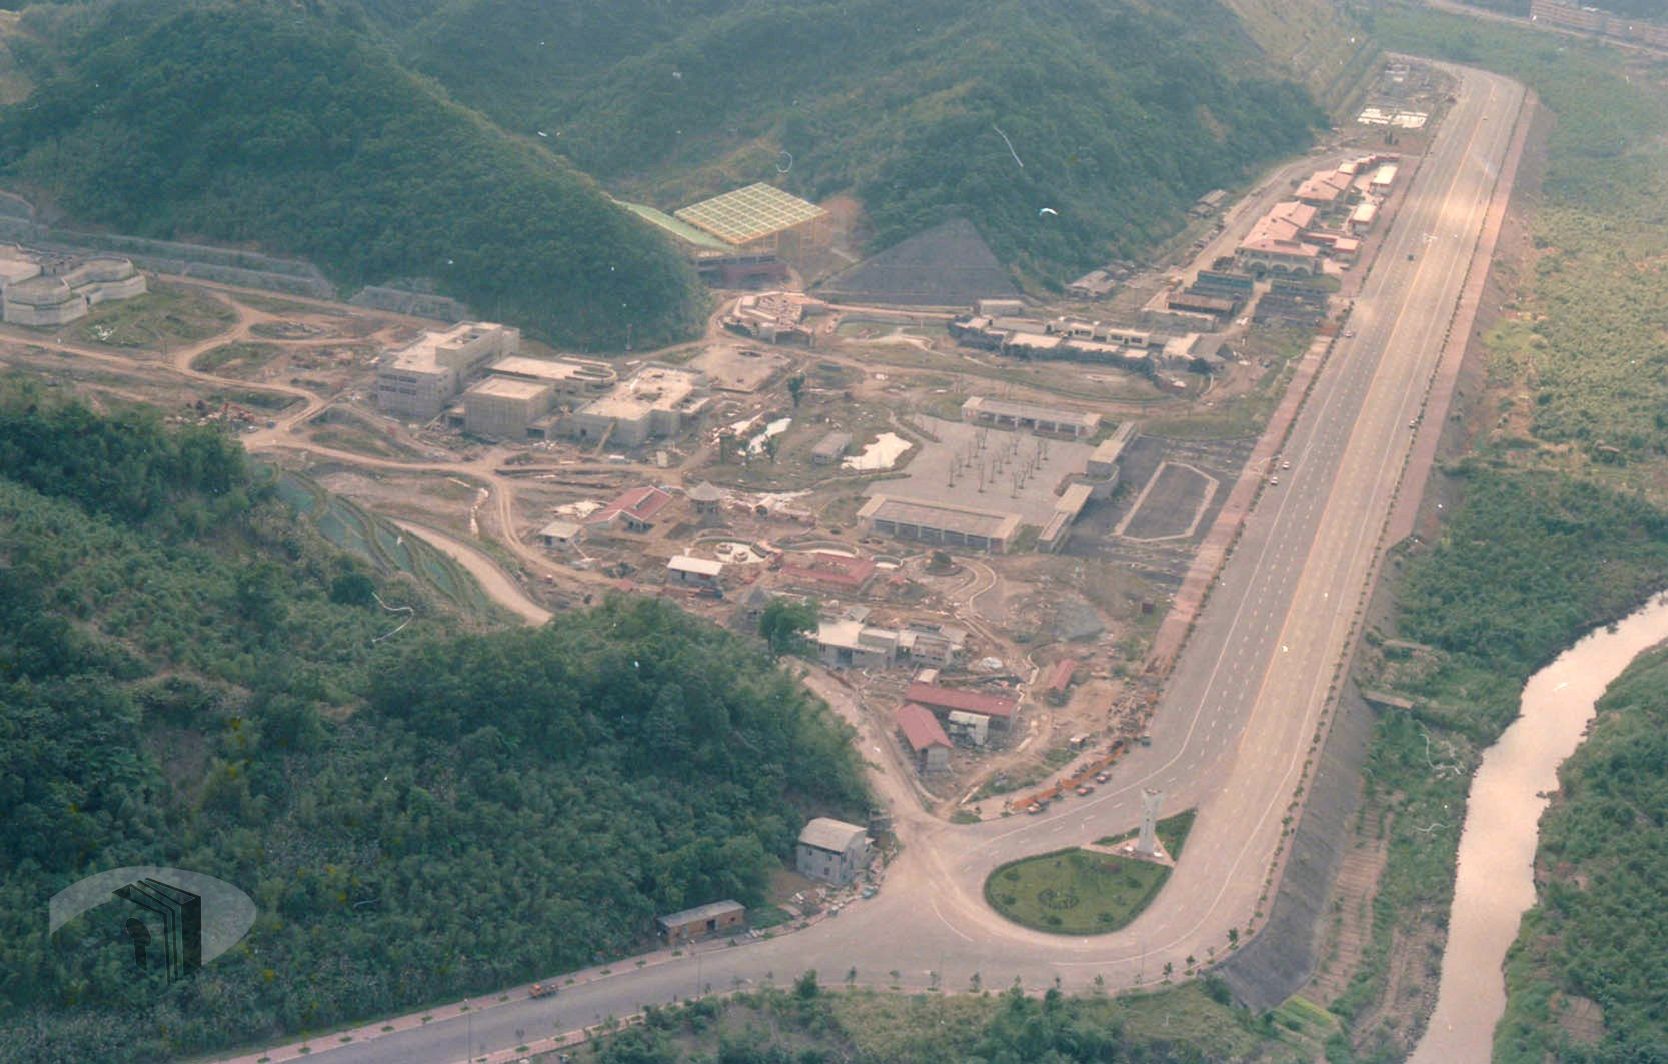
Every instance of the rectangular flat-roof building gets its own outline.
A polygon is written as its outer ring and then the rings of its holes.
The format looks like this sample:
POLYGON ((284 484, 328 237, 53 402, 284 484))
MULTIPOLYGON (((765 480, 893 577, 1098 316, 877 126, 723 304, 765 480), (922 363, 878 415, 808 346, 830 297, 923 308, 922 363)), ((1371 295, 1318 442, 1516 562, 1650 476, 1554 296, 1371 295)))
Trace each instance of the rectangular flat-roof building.
POLYGON ((656 918, 657 929, 669 946, 692 941, 711 935, 745 929, 745 908, 734 900, 722 900, 656 918))
POLYGON ((636 446, 653 437, 674 435, 695 424, 704 412, 710 397, 705 394, 701 375, 669 366, 647 365, 629 380, 616 385, 608 394, 590 401, 563 419, 562 431, 583 441, 600 440, 604 435, 623 446, 636 446))
POLYGON ((1360 234, 1369 231, 1377 219, 1378 205, 1372 202, 1363 202, 1356 206, 1349 219, 1348 224, 1351 231, 1360 234))
POLYGON ((1026 429, 1040 433, 1069 436, 1075 438, 1093 435, 1098 429, 1101 417, 1097 414, 1056 408, 1036 404, 979 396, 966 399, 962 407, 962 421, 1001 428, 1026 429))
POLYGON ((444 330, 429 331, 410 344, 383 357, 378 367, 377 396, 379 410, 393 415, 424 420, 435 417, 459 389, 463 380, 472 372, 493 358, 511 355, 519 348, 520 330, 492 323, 463 322, 444 330))
POLYGON ((866 830, 856 825, 829 818, 818 817, 809 821, 800 834, 796 848, 796 870, 802 875, 838 885, 850 884, 868 864, 869 851, 866 830))
POLYGON ((548 383, 557 399, 567 401, 581 400, 604 395, 618 383, 618 377, 613 367, 604 362, 566 357, 551 359, 512 355, 494 362, 489 369, 498 376, 548 383))
POLYGON ((578 523, 570 520, 557 519, 552 521, 539 530, 537 535, 542 544, 548 549, 560 549, 574 546, 583 539, 584 527, 578 523))
POLYGON ((882 668, 892 665, 897 657, 899 634, 896 630, 867 625, 862 619, 848 615, 832 621, 820 621, 816 637, 820 660, 826 665, 836 668, 882 668))
POLYGON ((477 382, 464 392, 465 427, 468 432, 488 439, 521 440, 526 439, 530 424, 550 410, 554 397, 554 388, 547 382, 512 378, 493 375, 477 382))
POLYGON ((723 570, 723 563, 710 559, 705 559, 684 555, 676 555, 669 560, 666 567, 668 583, 684 586, 701 587, 716 587, 723 570))
POLYGON ((1006 551, 1022 526, 1019 514, 989 511, 945 503, 930 503, 897 499, 884 495, 875 495, 866 502, 857 515, 862 526, 873 533, 923 542, 997 553, 1006 551))
POLYGON ((828 465, 836 463, 845 455, 853 440, 851 432, 832 431, 825 435, 814 447, 811 453, 811 459, 814 465, 828 465))

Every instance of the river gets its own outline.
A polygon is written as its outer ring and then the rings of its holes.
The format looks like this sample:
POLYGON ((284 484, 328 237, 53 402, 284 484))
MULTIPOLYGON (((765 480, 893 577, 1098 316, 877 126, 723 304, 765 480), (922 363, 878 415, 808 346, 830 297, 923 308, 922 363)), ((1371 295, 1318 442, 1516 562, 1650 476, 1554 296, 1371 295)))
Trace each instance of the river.
POLYGON ((1491 1057, 1494 1033, 1506 1004, 1503 964, 1507 950, 1516 937, 1523 913, 1534 903, 1533 861, 1538 841, 1538 821, 1549 799, 1539 796, 1557 789, 1557 768, 1578 747, 1603 691, 1640 654, 1668 637, 1668 596, 1662 596, 1609 629, 1594 630, 1529 679, 1524 689, 1520 716, 1484 754, 1472 786, 1459 849, 1455 893, 1436 1007, 1425 1036, 1410 1059, 1415 1064, 1488 1061, 1491 1057))

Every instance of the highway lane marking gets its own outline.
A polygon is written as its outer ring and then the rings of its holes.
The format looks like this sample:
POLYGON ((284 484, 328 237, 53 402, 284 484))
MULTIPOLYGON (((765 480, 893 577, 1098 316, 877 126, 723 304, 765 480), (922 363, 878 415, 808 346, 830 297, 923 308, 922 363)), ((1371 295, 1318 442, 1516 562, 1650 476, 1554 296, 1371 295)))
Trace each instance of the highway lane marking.
POLYGON ((974 942, 973 937, 963 932, 948 920, 939 909, 936 898, 929 895, 928 902, 934 913, 947 928, 967 942, 974 942))

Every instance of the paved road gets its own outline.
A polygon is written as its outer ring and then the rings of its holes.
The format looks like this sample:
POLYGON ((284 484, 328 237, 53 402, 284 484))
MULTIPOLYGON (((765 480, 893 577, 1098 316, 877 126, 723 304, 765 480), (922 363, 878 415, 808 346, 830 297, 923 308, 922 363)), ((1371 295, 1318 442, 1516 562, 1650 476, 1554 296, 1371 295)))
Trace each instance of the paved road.
MULTIPOLYGON (((1373 576, 1378 545, 1417 418, 1522 102, 1522 88, 1494 75, 1464 70, 1457 99, 1357 300, 1352 325, 1358 336, 1340 342, 1293 429, 1281 485, 1266 488, 1179 664, 1155 718, 1152 744, 1119 764, 1113 784, 1046 814, 957 827, 929 818, 892 787, 885 790, 905 846, 880 895, 800 933, 583 978, 552 1000, 512 999, 461 1017, 455 1007, 436 1010, 433 1023, 330 1049, 318 1043, 309 1058, 347 1064, 462 1060, 469 1052, 508 1047, 694 993, 773 978, 780 983, 813 966, 831 983, 855 967, 859 984, 927 987, 936 976, 947 989, 965 988, 977 972, 986 986, 1092 985, 1097 976, 1112 988, 1157 981, 1163 965, 1227 952, 1229 930, 1250 924, 1335 673, 1347 650, 1354 617, 1373 576), (1014 857, 1087 841, 1134 826, 1144 786, 1165 789, 1167 809, 1200 808, 1184 859, 1151 910, 1116 934, 1079 938, 1030 932, 1001 920, 982 901, 982 884, 989 870, 1014 857)), ((294 1059, 292 1051, 273 1051, 272 1061, 294 1059)))

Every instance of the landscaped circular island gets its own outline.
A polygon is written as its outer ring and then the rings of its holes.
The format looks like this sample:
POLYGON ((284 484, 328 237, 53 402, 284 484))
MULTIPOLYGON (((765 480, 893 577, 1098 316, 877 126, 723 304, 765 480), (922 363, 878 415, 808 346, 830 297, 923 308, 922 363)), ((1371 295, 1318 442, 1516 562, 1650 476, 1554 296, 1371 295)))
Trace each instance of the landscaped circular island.
MULTIPOLYGON (((1135 836, 1131 833, 1098 841, 1093 849, 1072 848, 1038 855, 1005 864, 995 869, 985 883, 986 900, 1005 917, 1029 928, 1056 933, 1080 935, 1114 931, 1127 925, 1147 907, 1171 874, 1169 865, 1111 853, 1111 849, 1135 836)), ((1157 826, 1159 838, 1173 859, 1179 857, 1194 818, 1193 809, 1161 821, 1157 826)))

